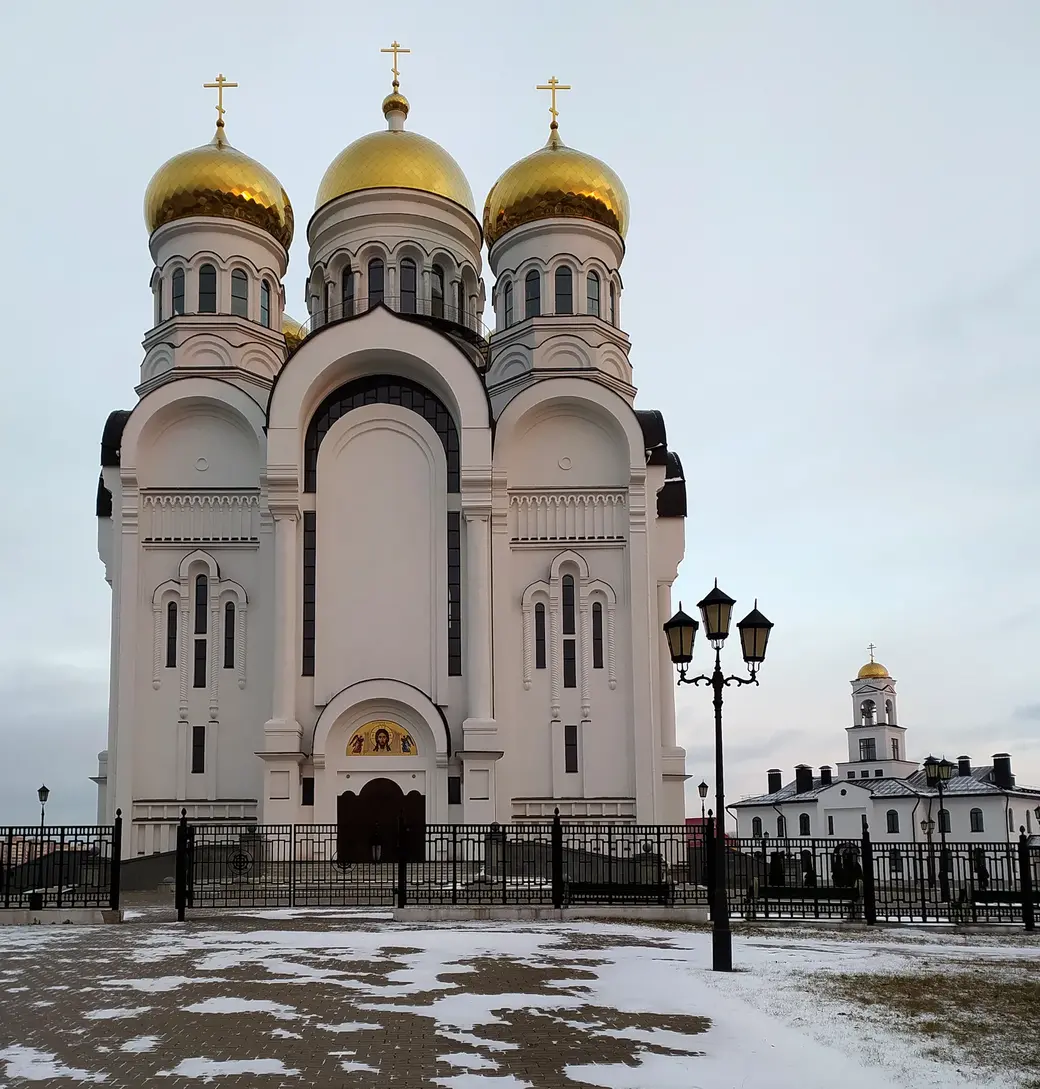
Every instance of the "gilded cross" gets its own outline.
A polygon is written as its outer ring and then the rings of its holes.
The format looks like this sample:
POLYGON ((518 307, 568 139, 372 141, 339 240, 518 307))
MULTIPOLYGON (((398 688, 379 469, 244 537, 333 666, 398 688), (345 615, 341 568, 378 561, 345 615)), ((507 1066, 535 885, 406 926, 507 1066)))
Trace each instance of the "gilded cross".
POLYGON ((552 76, 546 85, 537 85, 535 89, 542 90, 548 90, 551 94, 551 99, 550 112, 552 117, 551 128, 555 129, 559 126, 557 120, 559 113, 556 107, 556 96, 558 91, 567 90, 572 89, 570 85, 564 85, 560 83, 556 76, 552 76))
POLYGON ((870 660, 872 664, 874 661, 874 652, 876 648, 874 644, 872 643, 868 645, 868 649, 870 656, 870 660))
POLYGON ((401 47, 395 39, 388 48, 381 48, 380 53, 393 53, 393 61, 392 72, 394 77, 393 82, 393 87, 395 91, 399 88, 399 80, 398 59, 399 54, 406 54, 411 52, 410 49, 401 47))
POLYGON ((203 85, 205 89, 218 89, 218 102, 216 107, 218 114, 218 124, 223 124, 223 115, 225 112, 223 105, 223 90, 226 88, 237 88, 239 84, 227 81, 223 74, 218 74, 215 81, 203 85))

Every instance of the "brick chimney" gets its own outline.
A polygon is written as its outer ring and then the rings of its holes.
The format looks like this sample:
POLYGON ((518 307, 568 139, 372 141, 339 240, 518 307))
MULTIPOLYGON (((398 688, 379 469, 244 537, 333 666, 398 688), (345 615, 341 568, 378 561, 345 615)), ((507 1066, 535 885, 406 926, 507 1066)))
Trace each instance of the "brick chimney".
POLYGON ((957 773, 959 777, 966 777, 971 775, 972 770, 970 757, 962 755, 958 757, 958 771, 957 773))
POLYGON ((768 788, 767 793, 774 794, 780 791, 783 785, 782 778, 782 772, 778 769, 770 769, 767 773, 768 788))
POLYGON ((993 755, 993 772, 992 781, 999 789, 1008 790, 1014 787, 1015 780, 1011 770, 1011 758, 1009 754, 1001 753, 993 755))
POLYGON ((820 766, 820 774, 821 786, 832 785, 832 768, 829 766, 820 766))
POLYGON ((813 777, 812 768, 803 764, 799 764, 795 769, 796 793, 801 794, 813 790, 813 777))

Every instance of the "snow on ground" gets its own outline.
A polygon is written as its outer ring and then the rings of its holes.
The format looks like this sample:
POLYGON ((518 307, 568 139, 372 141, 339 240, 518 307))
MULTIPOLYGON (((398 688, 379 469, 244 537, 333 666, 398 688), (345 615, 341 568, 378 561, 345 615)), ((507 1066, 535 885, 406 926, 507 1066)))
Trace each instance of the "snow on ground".
POLYGON ((201 1079, 208 1082, 215 1077, 238 1074, 271 1075, 291 1076, 300 1074, 298 1070, 286 1068, 280 1059, 256 1059, 220 1061, 200 1057, 183 1060, 174 1070, 160 1071, 160 1076, 176 1076, 201 1079))

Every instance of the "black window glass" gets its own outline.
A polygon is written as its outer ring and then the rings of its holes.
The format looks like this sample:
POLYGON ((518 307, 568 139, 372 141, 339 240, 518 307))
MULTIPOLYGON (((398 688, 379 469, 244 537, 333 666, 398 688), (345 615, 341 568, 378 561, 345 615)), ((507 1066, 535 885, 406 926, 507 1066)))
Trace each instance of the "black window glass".
POLYGON ((248 317, 248 281, 245 271, 235 269, 232 273, 231 282, 231 313, 236 316, 248 317))
POLYGON ((354 311, 354 276, 349 263, 342 270, 341 274, 342 280, 341 292, 342 312, 342 317, 349 317, 353 315, 354 311))
POLYGON ((368 263, 368 303, 369 309, 383 302, 384 294, 384 267, 382 259, 374 258, 368 263))
POLYGON ((431 282, 431 313, 433 317, 444 319, 445 274, 442 266, 435 264, 432 269, 431 282))
POLYGON ((563 679, 565 688, 576 688, 576 641, 573 639, 565 639, 563 642, 563 679))
POLYGON ((537 603, 534 610, 535 632, 535 664, 538 669, 546 669, 546 616, 544 603, 537 603))
POLYGON ((540 316, 540 273, 536 270, 532 270, 526 274, 525 283, 525 318, 530 318, 540 316))
POLYGON ((234 603, 226 602, 224 613, 224 659, 223 664, 224 668, 234 668, 235 662, 235 639, 236 611, 234 603))
POLYGON ((462 793, 461 789, 462 781, 460 776, 448 776, 448 805, 457 805, 462 804, 462 793))
POLYGON ((170 601, 167 606, 166 627, 166 668, 176 668, 177 644, 178 608, 176 602, 170 601))
POLYGON ((573 310, 573 279, 570 267, 564 265, 557 269, 555 275, 555 306, 554 313, 559 314, 571 314, 573 310))
POLYGON ((981 809, 975 808, 970 811, 970 822, 971 832, 980 833, 984 831, 984 821, 981 809))
POLYGON ((315 659, 315 597, 316 575, 316 512, 306 510, 303 514, 302 610, 302 676, 313 676, 315 659))
POLYGON ((887 832, 891 834, 899 834, 899 815, 897 811, 893 810, 889 810, 886 814, 887 832))
POLYGON ((511 281, 507 281, 504 287, 504 323, 507 328, 511 326, 513 322, 513 286, 511 281))
POLYGON ((598 317, 600 314, 600 279, 597 273, 589 272, 587 279, 587 314, 598 317))
POLYGON ((616 289, 614 283, 611 283, 609 287, 609 320, 612 325, 616 325, 616 289))
POLYGON ((799 815, 799 834, 802 836, 810 836, 810 819, 809 814, 804 813, 799 815))
POLYGON ((185 311, 185 274, 183 269, 178 268, 174 271, 172 279, 172 313, 175 315, 183 315, 185 311))
POLYGON ((940 809, 939 814, 938 826, 940 832, 951 833, 951 824, 949 811, 945 809, 940 809))
POLYGON ((205 638, 195 638, 194 643, 193 666, 193 688, 206 688, 206 646, 207 642, 205 638))
POLYGON ((305 806, 314 806, 314 792, 315 781, 313 776, 304 776, 301 781, 301 804, 305 806))
POLYGON ((416 266, 414 261, 410 259, 405 259, 401 261, 400 272, 400 305, 402 313, 416 313, 417 290, 416 279, 416 266))
POLYGON ((786 838, 787 833, 786 826, 786 819, 782 816, 777 816, 777 836, 780 838, 786 838))
POLYGON ((575 591, 573 575, 564 575, 562 581, 562 603, 563 619, 562 630, 565 635, 575 635, 575 591))
POLYGON ((205 264, 200 267, 199 274, 199 313, 217 313, 217 284, 215 267, 210 264, 205 264))
POLYGON ((447 516, 448 611, 448 672, 450 676, 460 676, 462 672, 461 597, 461 537, 460 512, 450 511, 447 516))
POLYGON ((762 838, 763 827, 762 826, 762 821, 760 817, 754 817, 752 821, 752 836, 757 839, 762 838))
POLYGON ((564 745, 565 749, 565 773, 578 773, 578 727, 574 725, 565 725, 564 745))
POLYGON ((207 628, 208 577, 200 574, 195 579, 195 619, 194 628, 195 634, 206 634, 207 628))
POLYGON ((191 774, 202 774, 205 770, 205 740, 206 728, 202 726, 192 726, 191 774))
POLYGON ((592 640, 593 668, 603 669, 603 608, 601 603, 595 602, 592 607, 592 640))
POLYGON ((261 283, 260 298, 260 318, 261 324, 265 327, 270 327, 270 285, 266 280, 261 283))

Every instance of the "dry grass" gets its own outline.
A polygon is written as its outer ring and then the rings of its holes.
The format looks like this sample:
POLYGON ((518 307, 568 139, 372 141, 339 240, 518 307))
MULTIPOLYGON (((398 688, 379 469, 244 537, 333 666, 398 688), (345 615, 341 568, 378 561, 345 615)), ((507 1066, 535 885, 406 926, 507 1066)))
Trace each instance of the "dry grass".
POLYGON ((891 1029, 894 1025, 925 1040, 927 1054, 949 1061, 959 1054, 961 1069, 997 1073, 1017 1081, 1022 1089, 1040 1089, 1040 1033, 1037 1029, 1037 1011, 1040 1007, 1040 970, 1029 962, 1006 960, 959 968, 948 967, 943 973, 817 975, 814 981, 826 997, 840 999, 891 1029))

